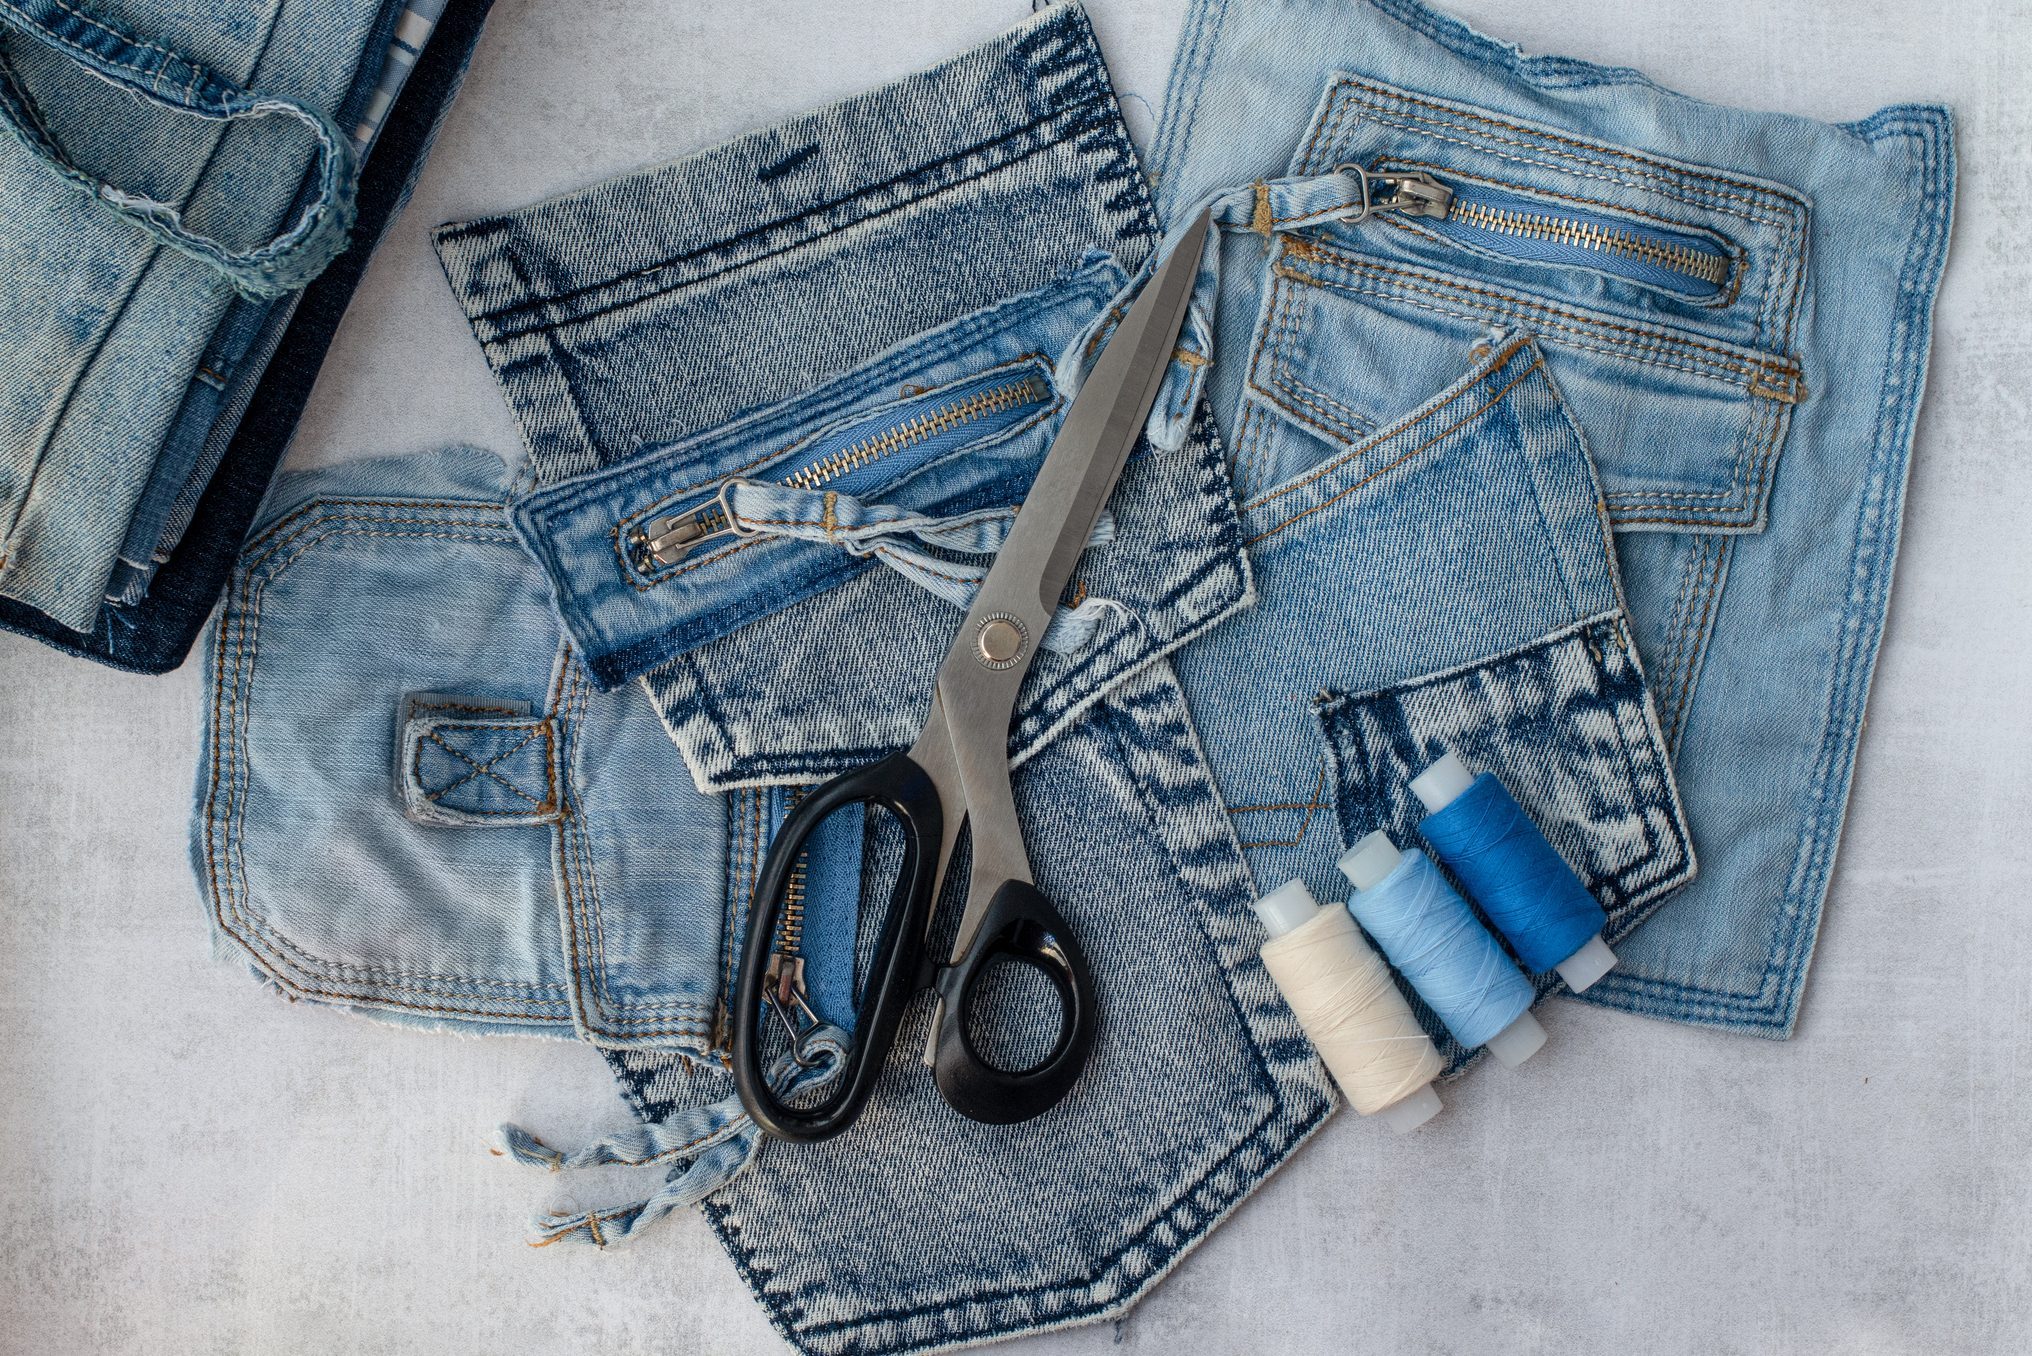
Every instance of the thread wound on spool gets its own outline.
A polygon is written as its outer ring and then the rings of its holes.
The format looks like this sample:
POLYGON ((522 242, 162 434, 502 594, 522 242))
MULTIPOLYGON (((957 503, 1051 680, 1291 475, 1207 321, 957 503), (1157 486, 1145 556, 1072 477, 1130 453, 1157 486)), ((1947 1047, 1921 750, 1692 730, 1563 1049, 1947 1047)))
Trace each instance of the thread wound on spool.
POLYGON ((1395 870, 1372 887, 1356 891, 1348 907, 1393 963, 1464 1047, 1483 1046, 1529 1010, 1536 993, 1494 937, 1421 850, 1405 850, 1395 870))
POLYGON ((1421 821, 1420 832, 1534 974, 1552 970, 1602 932, 1607 920, 1604 910, 1496 775, 1484 771, 1459 797, 1421 821))
POLYGON ((1299 928, 1264 943, 1262 960, 1347 1099, 1357 1112, 1367 1116, 1391 1106, 1431 1083, 1445 1066, 1379 957, 1360 936, 1347 912, 1327 907, 1299 928))

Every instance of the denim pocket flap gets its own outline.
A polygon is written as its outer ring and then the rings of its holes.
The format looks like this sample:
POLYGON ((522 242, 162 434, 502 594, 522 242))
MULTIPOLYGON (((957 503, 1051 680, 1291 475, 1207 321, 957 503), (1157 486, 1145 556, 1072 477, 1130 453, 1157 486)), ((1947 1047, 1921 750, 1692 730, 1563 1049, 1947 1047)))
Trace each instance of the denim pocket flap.
POLYGON ((1785 187, 1346 74, 1334 79, 1292 172, 1366 171, 1379 195, 1404 179, 1422 184, 1416 208, 1390 208, 1289 239, 1274 264, 1275 288, 1249 376, 1252 392, 1327 441, 1353 441, 1398 411, 1386 404, 1396 393, 1433 389, 1465 346, 1494 330, 1528 330, 1542 344, 1599 462, 1607 506, 1619 530, 1758 532, 1793 408, 1810 394, 1798 354, 1810 209, 1804 195, 1785 187))

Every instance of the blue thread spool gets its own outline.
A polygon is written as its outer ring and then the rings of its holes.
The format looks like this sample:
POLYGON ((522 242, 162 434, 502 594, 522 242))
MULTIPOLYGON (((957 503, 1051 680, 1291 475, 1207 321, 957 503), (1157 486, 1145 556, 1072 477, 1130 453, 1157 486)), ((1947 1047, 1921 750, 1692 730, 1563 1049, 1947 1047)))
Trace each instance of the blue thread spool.
POLYGON ((1532 985, 1430 860, 1416 848, 1401 853, 1384 832, 1367 835, 1340 859, 1339 868, 1356 887, 1348 906, 1362 926, 1464 1047, 1484 1046, 1507 1067, 1519 1066, 1543 1045, 1546 1033, 1529 1011, 1536 995, 1532 985))
POLYGON ((1419 829, 1436 854, 1462 883, 1533 974, 1555 969, 1574 993, 1587 989, 1617 964, 1615 955, 1602 939, 1607 914, 1494 773, 1472 776, 1458 758, 1449 752, 1410 783, 1429 811, 1419 829))

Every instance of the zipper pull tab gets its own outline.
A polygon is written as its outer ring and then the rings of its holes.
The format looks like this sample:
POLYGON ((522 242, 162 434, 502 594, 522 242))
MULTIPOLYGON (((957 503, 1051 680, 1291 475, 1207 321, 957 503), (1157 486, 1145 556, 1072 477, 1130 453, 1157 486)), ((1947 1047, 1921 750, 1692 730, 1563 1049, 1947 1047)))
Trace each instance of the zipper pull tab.
POLYGON ((800 1066, 810 1068, 820 1062, 821 1057, 808 1049, 812 1036, 825 1025, 809 1001, 804 981, 804 959, 779 950, 771 954, 764 978, 765 1002, 789 1038, 793 1057, 800 1066))
POLYGON ((1379 211, 1399 211, 1408 215, 1439 219, 1448 217, 1454 195, 1450 188, 1428 174, 1421 172, 1390 174, 1372 172, 1357 164, 1344 164, 1336 167, 1335 173, 1358 182, 1362 187, 1362 205, 1358 211, 1351 213, 1344 219, 1358 223, 1379 211))

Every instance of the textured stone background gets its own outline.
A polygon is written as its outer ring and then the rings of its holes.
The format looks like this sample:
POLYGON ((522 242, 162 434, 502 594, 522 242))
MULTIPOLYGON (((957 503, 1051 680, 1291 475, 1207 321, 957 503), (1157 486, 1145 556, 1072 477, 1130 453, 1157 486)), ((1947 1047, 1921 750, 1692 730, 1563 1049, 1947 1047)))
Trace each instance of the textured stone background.
MULTIPOLYGON (((1404 1142, 1341 1116, 1123 1323, 1037 1338, 1024 1351, 1558 1352, 2017 1352, 2032 1349, 2032 909, 2032 726, 2032 548, 2026 364, 2032 357, 2032 8, 2020 0, 1455 0, 1469 19, 1528 48, 1632 65, 1697 96, 1840 120, 1898 100, 1947 99, 1961 114, 1962 193, 1908 506, 1903 556, 1844 848, 1798 1037, 1783 1045, 1680 1028, 1566 1002, 1549 1007, 1553 1044, 1524 1074, 1485 1068, 1453 1088, 1446 1116, 1404 1142)), ((504 1116, 571 1143, 624 1117, 596 1056, 563 1042, 429 1038, 279 1002, 209 958, 183 848, 199 706, 197 665, 158 681, 118 675, 0 635, 0 1351, 88 1353, 771 1353, 783 1350, 701 1222, 685 1217, 616 1254, 520 1246, 523 1219, 569 1184, 513 1170, 484 1153, 483 1137, 504 1116)), ((299 465, 467 439, 513 453, 517 438, 428 249, 433 222, 511 206, 695 148, 940 59, 1021 17, 1023 0, 882 0, 860 3, 501 0, 429 170, 354 304, 292 455, 299 465)), ((1090 0, 1135 129, 1148 138, 1183 0, 1090 0)))

